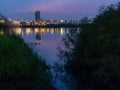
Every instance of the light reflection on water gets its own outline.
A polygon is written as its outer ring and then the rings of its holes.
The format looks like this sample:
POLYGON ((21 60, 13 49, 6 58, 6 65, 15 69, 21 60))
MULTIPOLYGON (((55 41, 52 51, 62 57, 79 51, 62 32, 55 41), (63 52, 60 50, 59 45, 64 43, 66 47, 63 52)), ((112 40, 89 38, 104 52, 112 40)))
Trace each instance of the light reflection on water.
MULTIPOLYGON (((14 28, 10 30, 9 33, 11 34, 15 33, 14 34, 21 37, 24 41, 26 43, 36 52, 37 52, 37 54, 41 56, 45 59, 47 64, 51 66, 53 66, 55 62, 57 62, 58 61, 57 50, 56 48, 58 45, 62 47, 63 46, 61 42, 62 38, 71 31, 70 30, 69 28, 14 28)), ((58 82, 57 80, 54 84, 54 86, 58 88, 57 90, 68 90, 66 86, 62 82, 58 80, 58 82)), ((1 32, 0 32, 1 35, 3 33, 1 32)), ((79 29, 78 30, 79 32, 79 29)), ((52 69, 51 70, 52 72, 52 69)))
POLYGON ((0 30, 0 35, 3 35, 4 34, 3 30, 0 30))
MULTIPOLYGON (((36 52, 37 52, 37 54, 43 57, 44 57, 44 60, 45 58, 47 64, 53 66, 55 62, 59 61, 58 60, 56 47, 58 46, 56 45, 60 45, 61 42, 60 42, 63 37, 66 33, 69 33, 67 28, 34 28, 36 29, 28 28, 17 28, 12 31, 17 35, 20 35, 29 46, 36 52)), ((55 87, 59 90, 67 90, 67 88, 60 80, 56 80, 53 84, 53 81, 52 83, 54 86, 55 87)), ((54 79, 56 77, 53 69, 51 69, 51 71, 53 75, 54 79)))
POLYGON ((34 49, 37 53, 42 55, 45 59, 46 61, 49 65, 53 65, 57 60, 58 58, 56 54, 57 50, 56 49, 57 45, 61 43, 62 42, 60 42, 63 37, 66 33, 69 33, 69 29, 67 28, 33 28, 35 29, 31 28, 15 28, 12 30, 13 32, 14 33, 22 38, 23 38, 24 41, 34 49))

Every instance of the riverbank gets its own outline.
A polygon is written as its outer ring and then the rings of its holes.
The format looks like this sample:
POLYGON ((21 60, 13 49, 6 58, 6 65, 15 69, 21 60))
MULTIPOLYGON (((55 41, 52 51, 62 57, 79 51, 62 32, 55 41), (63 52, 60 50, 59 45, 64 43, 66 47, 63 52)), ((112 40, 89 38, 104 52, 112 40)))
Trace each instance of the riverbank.
POLYGON ((42 25, 23 25, 20 27, 29 28, 62 28, 60 27, 65 28, 77 28, 81 26, 80 24, 74 24, 68 23, 66 24, 54 24, 42 25))
POLYGON ((66 24, 55 24, 41 25, 11 25, 7 24, 9 25, 3 24, 2 26, 0 23, 0 27, 7 28, 7 27, 11 27, 15 28, 16 27, 29 28, 62 28, 60 27, 65 28, 78 28, 82 26, 81 24, 74 24, 68 23, 66 24))
POLYGON ((31 49, 20 39, 16 37, 13 37, 5 35, 0 35, 0 89, 5 90, 5 89, 16 90, 20 90, 22 89, 27 90, 25 89, 36 90, 54 90, 50 85, 50 74, 46 71, 48 71, 48 67, 44 62, 43 60, 38 58, 37 55, 35 55, 33 54, 31 49))

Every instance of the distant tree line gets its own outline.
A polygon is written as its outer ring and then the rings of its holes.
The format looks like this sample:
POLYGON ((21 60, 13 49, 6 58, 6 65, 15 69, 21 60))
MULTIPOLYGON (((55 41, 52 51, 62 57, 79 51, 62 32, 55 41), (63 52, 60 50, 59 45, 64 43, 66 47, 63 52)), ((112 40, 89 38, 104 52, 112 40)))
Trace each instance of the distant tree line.
POLYGON ((0 15, 0 20, 4 20, 5 22, 4 23, 0 23, 0 27, 8 27, 8 18, 7 18, 1 14, 0 15))
POLYGON ((0 15, 0 19, 4 19, 7 23, 8 19, 8 18, 1 14, 0 15))

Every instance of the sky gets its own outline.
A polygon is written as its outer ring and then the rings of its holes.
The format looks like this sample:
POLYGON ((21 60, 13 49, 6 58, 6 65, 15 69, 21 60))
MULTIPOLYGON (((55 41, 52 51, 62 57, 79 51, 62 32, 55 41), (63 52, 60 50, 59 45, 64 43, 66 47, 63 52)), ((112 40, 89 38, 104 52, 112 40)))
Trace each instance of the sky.
POLYGON ((9 18, 13 19, 34 20, 34 14, 35 10, 40 10, 41 14, 41 18, 43 18, 45 20, 58 20, 62 19, 71 20, 76 20, 80 19, 85 16, 92 18, 93 17, 98 13, 98 10, 101 5, 105 5, 106 6, 112 4, 117 4, 115 3, 120 2, 120 0, 0 0, 0 14, 1 14, 9 18))

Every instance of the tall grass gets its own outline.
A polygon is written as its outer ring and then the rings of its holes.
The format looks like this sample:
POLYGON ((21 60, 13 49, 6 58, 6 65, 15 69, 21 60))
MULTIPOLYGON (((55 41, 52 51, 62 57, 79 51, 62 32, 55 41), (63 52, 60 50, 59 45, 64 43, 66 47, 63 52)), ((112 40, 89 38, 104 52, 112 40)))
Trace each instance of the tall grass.
POLYGON ((51 89, 50 82, 50 76, 48 72, 47 71, 48 67, 46 65, 43 61, 43 60, 38 58, 37 55, 35 55, 33 54, 31 49, 20 39, 16 37, 12 37, 7 35, 0 35, 0 89, 11 89, 9 90, 18 89, 22 90, 21 89, 27 90, 25 89, 36 90, 49 90, 51 89))

